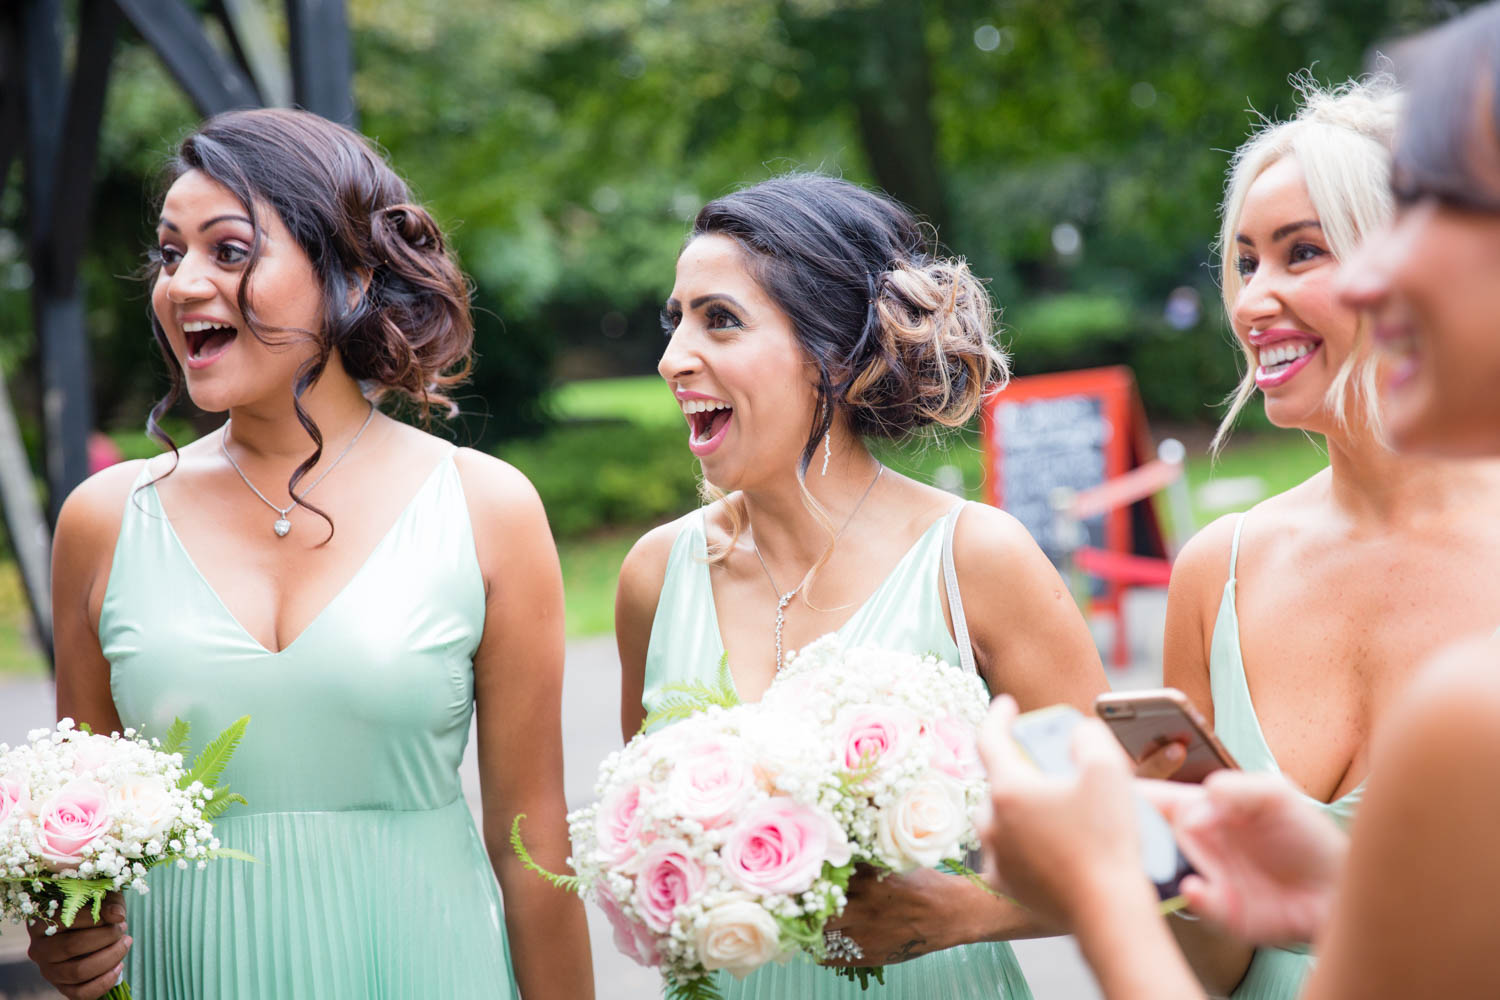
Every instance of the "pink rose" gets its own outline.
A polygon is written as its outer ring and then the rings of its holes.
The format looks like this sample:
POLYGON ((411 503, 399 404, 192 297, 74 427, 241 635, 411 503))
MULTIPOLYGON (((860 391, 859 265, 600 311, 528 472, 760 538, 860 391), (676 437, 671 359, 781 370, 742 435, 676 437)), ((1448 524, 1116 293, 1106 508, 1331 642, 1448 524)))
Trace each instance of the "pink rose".
POLYGON ((114 742, 107 737, 96 734, 80 734, 75 734, 71 742, 74 749, 74 771, 79 775, 86 775, 108 763, 114 753, 114 742))
POLYGON ((735 741, 721 737, 711 737, 684 746, 667 785, 667 801, 677 815, 700 822, 705 828, 717 828, 731 823, 737 811, 757 788, 755 771, 742 747, 735 741))
POLYGON ((4 822, 13 811, 26 808, 29 798, 27 787, 20 777, 16 775, 0 776, 0 822, 4 822))
POLYGON ((622 954, 641 965, 653 967, 659 963, 660 958, 655 937, 643 924, 626 916, 619 902, 602 881, 596 884, 596 901, 613 928, 613 940, 616 947, 622 954))
POLYGON ((701 866, 688 856, 682 844, 664 841, 651 846, 638 860, 639 868, 636 877, 635 905, 647 926, 654 931, 664 932, 670 927, 677 907, 686 903, 703 891, 706 876, 701 866))
POLYGON ((879 763, 907 752, 918 730, 917 718, 909 710, 895 706, 875 705, 860 705, 841 712, 835 722, 835 735, 834 746, 840 750, 843 767, 853 771, 871 760, 879 763))
POLYGON ((85 851, 107 831, 111 821, 107 792, 96 783, 84 780, 75 780, 62 788, 43 803, 37 814, 39 839, 42 855, 55 871, 77 867, 83 860, 85 851))
POLYGON ((944 773, 962 782, 980 777, 983 773, 977 750, 975 729, 953 716, 948 716, 922 728, 924 734, 930 739, 933 765, 944 773))
POLYGON ((796 894, 807 890, 821 872, 825 861, 839 867, 850 862, 851 849, 843 830, 830 818, 789 798, 777 797, 760 802, 750 808, 729 832, 721 852, 723 862, 732 879, 747 891, 766 894, 796 894))
POLYGON ((642 819, 640 808, 642 786, 637 784, 613 790, 601 801, 596 820, 596 834, 598 845, 609 865, 618 867, 631 859, 640 848, 638 841, 641 831, 642 819))

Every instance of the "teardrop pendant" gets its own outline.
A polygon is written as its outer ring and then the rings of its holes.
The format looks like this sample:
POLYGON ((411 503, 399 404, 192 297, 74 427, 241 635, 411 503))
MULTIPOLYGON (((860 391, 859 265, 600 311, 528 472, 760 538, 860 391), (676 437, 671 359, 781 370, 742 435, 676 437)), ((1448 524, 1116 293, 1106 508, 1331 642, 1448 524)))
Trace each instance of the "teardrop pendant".
POLYGON ((276 520, 273 525, 273 530, 278 537, 285 537, 290 531, 292 526, 290 521, 287 518, 283 517, 276 520))

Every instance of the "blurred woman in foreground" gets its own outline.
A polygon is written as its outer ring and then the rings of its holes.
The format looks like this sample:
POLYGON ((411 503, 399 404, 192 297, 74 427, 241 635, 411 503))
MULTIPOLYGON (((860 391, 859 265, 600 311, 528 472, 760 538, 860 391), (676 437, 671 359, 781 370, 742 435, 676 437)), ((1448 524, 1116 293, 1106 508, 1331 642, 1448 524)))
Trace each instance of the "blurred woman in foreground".
MULTIPOLYGON (((1369 769, 1377 775, 1348 840, 1287 783, 1266 775, 1219 773, 1199 788, 1153 788, 1200 874, 1182 886, 1196 914, 1261 942, 1315 941, 1321 957, 1304 997, 1491 996, 1500 971, 1493 929, 1500 920, 1500 793, 1500 641, 1479 637, 1447 650, 1405 690, 1379 731, 1369 769)), ((1405 125, 1398 132, 1392 186, 1399 208, 1392 226, 1371 238, 1342 269, 1342 300, 1373 317, 1372 336, 1385 361, 1381 393, 1387 435, 1398 450, 1416 455, 1480 458, 1500 454, 1500 191, 1500 5, 1492 3, 1416 41, 1403 52, 1411 86, 1405 125)), ((1156 894, 1139 872, 1128 763, 1098 724, 1087 724, 1077 733, 1077 779, 1042 778, 1022 762, 1007 738, 1014 704, 998 703, 982 744, 993 780, 995 818, 988 837, 1005 890, 1072 928, 1109 998, 1202 996, 1156 910, 1156 894)), ((1433 596, 1392 575, 1385 589, 1414 605, 1430 602, 1433 596)))

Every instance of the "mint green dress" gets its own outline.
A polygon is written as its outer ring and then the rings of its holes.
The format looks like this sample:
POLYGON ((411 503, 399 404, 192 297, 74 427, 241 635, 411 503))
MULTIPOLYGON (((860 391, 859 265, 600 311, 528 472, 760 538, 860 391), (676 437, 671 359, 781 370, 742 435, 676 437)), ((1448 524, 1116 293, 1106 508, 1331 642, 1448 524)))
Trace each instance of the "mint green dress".
MULTIPOLYGON (((973 997, 1029 1000, 1031 995, 1009 943, 984 943, 950 949, 886 967, 884 988, 874 983, 868 991, 801 956, 784 965, 769 965, 740 980, 721 972, 717 982, 727 1000, 968 1000, 973 997)), ((934 653, 950 663, 972 666, 961 602, 953 600, 955 631, 964 639, 962 651, 948 631, 941 595, 946 576, 952 594, 951 535, 961 503, 946 517, 938 519, 910 548, 895 568, 837 634, 850 645, 872 645, 919 654, 934 653)), ((665 685, 684 681, 713 682, 724 651, 710 578, 703 509, 686 516, 671 551, 648 646, 642 702, 648 712, 658 706, 665 685)))
POLYGON ((485 595, 459 475, 450 454, 442 460, 356 574, 299 637, 278 653, 269 652, 243 629, 203 578, 175 534, 144 471, 126 507, 98 629, 122 723, 161 735, 175 715, 190 721, 195 747, 244 714, 252 721, 223 779, 248 800, 215 822, 222 844, 253 854, 259 863, 217 860, 203 871, 160 868, 150 875, 151 893, 126 899, 133 944, 125 971, 136 996, 153 1000, 428 1000, 432 998, 515 998, 497 883, 457 777, 474 703, 473 659, 484 624, 485 595))
MULTIPOLYGON (((1237 555, 1245 516, 1241 514, 1234 531, 1229 574, 1218 611, 1210 651, 1210 676, 1216 734, 1243 770, 1282 773, 1262 733, 1252 702, 1241 653, 1239 625, 1235 605, 1237 555)), ((1232 994, 1233 1000, 1295 1000, 1313 967, 1313 957, 1305 947, 1287 948, 1266 947, 1257 949, 1244 978, 1232 994)), ((1366 787, 1362 783, 1330 804, 1304 796, 1347 829, 1366 787)))

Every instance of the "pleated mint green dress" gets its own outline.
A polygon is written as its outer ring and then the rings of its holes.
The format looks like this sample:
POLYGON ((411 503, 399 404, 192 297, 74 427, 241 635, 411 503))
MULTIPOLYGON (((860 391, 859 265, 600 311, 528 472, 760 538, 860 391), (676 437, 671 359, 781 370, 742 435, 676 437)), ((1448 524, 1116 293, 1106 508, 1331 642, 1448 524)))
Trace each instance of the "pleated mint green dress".
MULTIPOLYGON (((784 965, 768 965, 740 981, 722 972, 717 981, 727 1000, 969 1000, 973 998, 1028 1000, 1031 995, 1009 943, 983 943, 951 949, 886 967, 886 986, 872 984, 868 992, 801 956, 784 965)), ((950 663, 972 665, 961 604, 955 600, 955 628, 965 641, 963 653, 948 630, 942 607, 945 551, 951 552, 951 534, 961 505, 937 521, 917 540, 885 580, 837 633, 850 645, 872 645, 920 654, 934 653, 950 663)), ((703 509, 685 517, 670 556, 648 646, 642 703, 648 712, 658 705, 664 685, 683 681, 713 682, 724 651, 709 574, 703 509)))
POLYGON ((203 871, 162 868, 150 874, 151 893, 126 899, 134 945, 126 964, 127 979, 142 1000, 428 1000, 432 998, 515 998, 497 883, 457 777, 474 706, 472 659, 482 634, 485 596, 460 480, 451 456, 444 458, 355 575, 300 636, 279 653, 268 652, 235 621, 184 550, 144 473, 125 511, 98 628, 121 721, 160 735, 176 715, 191 722, 195 747, 244 714, 252 721, 223 779, 248 799, 215 823, 222 844, 254 854, 257 864, 218 860, 203 871))
MULTIPOLYGON (((1237 555, 1245 517, 1241 515, 1236 525, 1232 545, 1230 570, 1215 623, 1210 652, 1210 674, 1215 732, 1243 770, 1282 773, 1262 731, 1252 703, 1241 652, 1239 626, 1235 604, 1237 555)), ((1295 1000, 1312 969, 1313 957, 1305 947, 1285 948, 1266 947, 1257 949, 1243 980, 1232 994, 1233 1000, 1295 1000)), ((1364 782, 1330 804, 1306 797, 1343 827, 1347 828, 1361 799, 1365 786, 1364 782)))

